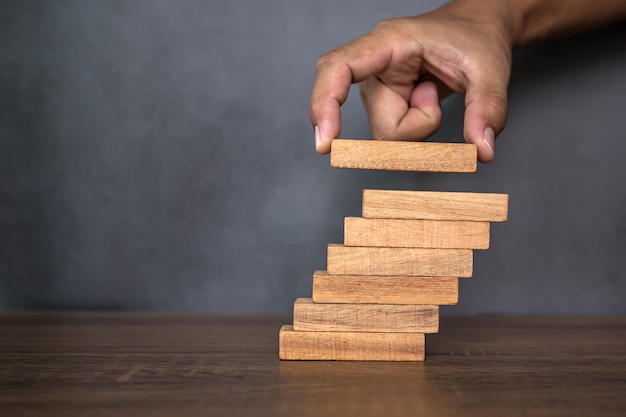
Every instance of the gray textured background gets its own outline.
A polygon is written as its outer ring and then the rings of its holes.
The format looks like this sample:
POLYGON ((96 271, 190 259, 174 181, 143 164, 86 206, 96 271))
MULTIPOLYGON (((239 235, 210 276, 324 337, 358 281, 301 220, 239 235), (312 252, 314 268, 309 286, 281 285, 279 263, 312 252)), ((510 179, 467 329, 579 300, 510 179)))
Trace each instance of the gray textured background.
MULTIPOLYGON (((462 281, 459 306, 445 308, 447 313, 529 313, 626 314, 626 190, 623 183, 626 173, 626 56, 624 24, 584 36, 527 49, 516 55, 511 89, 509 125, 497 143, 495 164, 480 166, 476 175, 394 173, 330 170, 327 157, 315 155, 307 108, 317 56, 370 30, 382 18, 420 13, 442 2, 344 0, 134 1, 40 1, 3 1, 0 10, 0 309, 68 308, 196 310, 216 312, 290 312, 294 298, 310 295, 312 270, 325 268, 325 244, 342 240, 342 217, 359 215, 362 188, 449 190, 510 193, 510 221, 492 227, 492 249, 476 253, 474 278, 462 281)), ((445 102, 444 125, 436 139, 459 141, 462 137, 462 101, 458 96, 445 102)), ((367 120, 355 93, 344 108, 344 137, 369 137, 367 120)))

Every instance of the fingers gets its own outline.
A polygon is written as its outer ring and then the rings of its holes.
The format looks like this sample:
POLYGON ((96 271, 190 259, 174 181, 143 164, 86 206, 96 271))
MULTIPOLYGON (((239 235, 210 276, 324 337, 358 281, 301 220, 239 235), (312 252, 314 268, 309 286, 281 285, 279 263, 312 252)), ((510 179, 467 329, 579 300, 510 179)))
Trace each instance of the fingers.
POLYGON ((372 77, 360 83, 362 99, 369 116, 372 133, 375 139, 384 140, 421 140, 429 136, 439 129, 441 122, 441 109, 439 103, 439 98, 436 85, 432 82, 421 82, 414 89, 411 85, 406 92, 391 87, 376 77, 372 77))
POLYGON ((440 15, 428 14, 421 17, 394 19, 380 25, 370 34, 326 54, 319 59, 309 110, 310 119, 314 128, 317 152, 329 153, 331 140, 339 136, 341 129, 340 107, 346 100, 352 83, 360 82, 363 100, 369 116, 373 135, 378 139, 421 140, 435 132, 441 124, 440 100, 451 92, 466 93, 464 133, 466 141, 478 145, 478 160, 484 163, 492 161, 494 157, 495 138, 504 129, 507 113, 507 89, 510 73, 511 49, 506 36, 501 36, 500 26, 488 26, 459 17, 447 10, 440 15), (451 19, 457 23, 454 31, 443 30, 441 23, 451 19), (502 48, 494 47, 493 39, 500 39, 502 48))
POLYGON ((309 115, 314 128, 315 138, 315 147, 318 153, 325 154, 330 152, 330 143, 331 139, 338 137, 341 130, 340 106, 344 103, 347 98, 352 78, 351 71, 347 65, 342 66, 340 71, 334 72, 328 67, 333 64, 318 64, 318 69, 313 89, 309 110, 309 115))
POLYGON ((313 89, 309 110, 309 115, 315 132, 316 150, 323 154, 330 152, 330 141, 339 136, 341 128, 340 106, 346 101, 351 83, 359 82, 380 72, 387 66, 391 58, 391 43, 381 41, 380 37, 366 36, 324 55, 318 60, 316 77, 313 89))
POLYGON ((494 159, 495 139, 505 127, 507 116, 507 96, 508 72, 500 73, 505 75, 504 79, 488 81, 484 79, 469 85, 466 95, 466 104, 464 128, 464 135, 467 142, 476 144, 478 148, 478 158, 480 162, 487 163, 494 159))

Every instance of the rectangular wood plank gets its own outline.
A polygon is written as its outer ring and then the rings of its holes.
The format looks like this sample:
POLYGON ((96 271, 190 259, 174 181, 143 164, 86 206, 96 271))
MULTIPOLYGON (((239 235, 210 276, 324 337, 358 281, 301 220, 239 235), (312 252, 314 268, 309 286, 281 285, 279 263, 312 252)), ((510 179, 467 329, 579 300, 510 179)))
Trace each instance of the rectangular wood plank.
POLYGON ((378 190, 363 190, 363 217, 368 218, 409 219, 442 220, 464 221, 503 222, 507 220, 508 214, 508 204, 509 196, 505 194, 481 193, 449 192, 378 190))
POLYGON ((381 304, 410 304, 433 305, 453 305, 458 303, 458 279, 453 277, 419 277, 397 276, 368 276, 346 275, 331 275, 324 271, 315 271, 313 278, 312 300, 316 303, 341 303, 356 304, 360 303, 381 304))
POLYGON ((293 327, 295 331, 348 332, 401 332, 424 333, 437 333, 439 329, 439 307, 435 305, 405 305, 383 304, 327 304, 315 303, 309 298, 299 298, 294 302, 293 327))
POLYGON ((385 248, 363 247, 349 247, 339 244, 329 244, 328 249, 327 269, 329 274, 342 275, 389 275, 457 277, 468 277, 472 276, 473 260, 472 250, 464 249, 437 249, 415 248, 385 248))
POLYGON ((477 172, 477 147, 473 144, 424 142, 387 141, 336 139, 332 141, 330 163, 331 167, 338 168, 389 170, 408 171, 469 173, 477 172))
POLYGON ((293 326, 283 325, 279 333, 279 359, 284 360, 331 360, 354 361, 424 361, 425 337, 423 333, 378 333, 356 332, 324 332, 294 331, 293 326))
POLYGON ((376 219, 347 217, 344 222, 344 245, 349 246, 393 247, 438 248, 477 249, 489 249, 490 227, 490 222, 456 221, 417 220, 393 219, 376 219))

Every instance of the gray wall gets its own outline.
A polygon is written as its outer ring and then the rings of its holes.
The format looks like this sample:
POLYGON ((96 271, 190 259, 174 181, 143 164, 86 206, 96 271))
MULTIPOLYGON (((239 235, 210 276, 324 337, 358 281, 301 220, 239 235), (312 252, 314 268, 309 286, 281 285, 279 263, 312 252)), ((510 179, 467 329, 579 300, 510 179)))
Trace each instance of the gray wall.
MULTIPOLYGON (((420 13, 442 2, 348 0, 182 1, 30 1, 4 1, 0 10, 0 309, 91 308, 189 310, 217 312, 290 312, 294 298, 310 295, 312 271, 325 268, 325 244, 342 240, 342 217, 359 215, 362 188, 449 190, 510 193, 510 221, 492 227, 492 249, 475 254, 475 278, 462 281, 459 306, 445 308, 445 313, 626 314, 626 188, 626 81, 626 28, 623 24, 581 37, 531 48, 517 54, 510 93, 510 122, 497 144, 495 164, 480 166, 478 175, 396 173, 330 170, 327 157, 315 155, 307 108, 317 56, 370 30, 382 18, 420 13)), ((457 141, 462 139, 462 100, 458 97, 445 101, 444 124, 436 139, 457 141)), ((367 122, 356 93, 344 108, 344 137, 369 137, 367 122)))

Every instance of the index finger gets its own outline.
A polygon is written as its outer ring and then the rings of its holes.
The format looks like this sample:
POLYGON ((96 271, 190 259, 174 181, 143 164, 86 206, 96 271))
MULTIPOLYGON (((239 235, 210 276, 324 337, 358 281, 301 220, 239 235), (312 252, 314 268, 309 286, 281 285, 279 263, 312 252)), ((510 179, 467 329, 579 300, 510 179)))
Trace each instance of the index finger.
POLYGON ((392 57, 392 48, 389 42, 383 42, 382 37, 369 34, 334 50, 320 57, 317 63, 317 70, 310 103, 309 114, 316 136, 316 150, 323 155, 329 152, 331 141, 339 136, 341 129, 341 122, 340 107, 347 99, 351 84, 359 82, 381 72, 386 68, 392 57))

